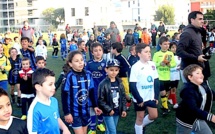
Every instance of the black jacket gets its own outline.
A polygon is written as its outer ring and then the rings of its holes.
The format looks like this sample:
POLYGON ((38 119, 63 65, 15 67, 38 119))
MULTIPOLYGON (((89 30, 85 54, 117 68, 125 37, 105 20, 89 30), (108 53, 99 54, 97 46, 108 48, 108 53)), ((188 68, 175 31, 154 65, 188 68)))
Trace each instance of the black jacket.
POLYGON ((198 56, 203 54, 202 49, 202 43, 201 34, 197 28, 192 25, 187 25, 189 26, 185 27, 183 33, 181 34, 179 42, 177 47, 176 54, 180 57, 182 58, 181 65, 181 70, 182 70, 187 66, 191 64, 197 64, 204 68, 204 63, 198 61, 198 56))
MULTIPOLYGON (((109 115, 110 111, 114 109, 113 98, 112 94, 111 93, 111 82, 109 78, 107 77, 102 81, 100 83, 98 89, 98 107, 102 110, 104 115, 109 115)), ((116 80, 116 81, 121 84, 119 84, 119 111, 121 115, 123 111, 126 111, 126 101, 124 87, 122 84, 121 79, 117 77, 116 80)))
POLYGON ((200 86, 203 86, 205 90, 207 96, 206 97, 206 101, 205 105, 204 110, 202 110, 200 109, 202 101, 203 101, 202 95, 199 90, 199 87, 196 85, 190 82, 189 82, 185 84, 180 94, 180 96, 182 99, 176 112, 176 121, 180 124, 186 127, 191 128, 196 120, 199 119, 204 120, 211 121, 213 115, 211 112, 211 110, 213 102, 215 96, 215 92, 209 88, 207 84, 205 83, 204 83, 200 86))
POLYGON ((105 54, 109 53, 111 50, 111 40, 109 40, 105 39, 103 45, 103 49, 105 54))
POLYGON ((134 44, 134 39, 133 34, 126 34, 124 41, 125 42, 125 46, 130 46, 134 44))

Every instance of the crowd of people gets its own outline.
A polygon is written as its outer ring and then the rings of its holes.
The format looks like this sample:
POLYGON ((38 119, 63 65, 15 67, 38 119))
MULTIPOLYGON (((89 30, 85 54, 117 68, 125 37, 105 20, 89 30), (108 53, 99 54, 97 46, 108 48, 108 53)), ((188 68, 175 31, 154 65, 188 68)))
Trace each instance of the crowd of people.
POLYGON ((94 34, 90 34, 84 30, 81 34, 76 31, 71 33, 67 24, 66 29, 66 34, 62 33, 60 36, 49 31, 48 35, 49 39, 49 45, 53 47, 52 58, 58 58, 58 52, 60 46, 61 58, 65 63, 62 67, 62 72, 56 82, 55 79, 55 73, 46 68, 46 61, 48 57, 47 50, 48 45, 41 35, 36 43, 34 43, 34 30, 29 26, 27 21, 24 22, 24 26, 19 33, 20 36, 15 37, 13 46, 11 40, 7 35, 0 44, 0 133, 26 134, 31 133, 48 133, 59 134, 61 129, 64 134, 70 134, 68 127, 71 127, 76 134, 96 134, 96 130, 111 134, 117 134, 117 125, 120 117, 125 118, 132 103, 136 114, 136 119, 134 122, 135 134, 144 134, 146 126, 158 118, 158 108, 160 103, 163 116, 168 116, 171 105, 176 111, 176 134, 183 134, 200 133, 213 134, 205 121, 210 121, 215 123, 215 117, 211 112, 212 101, 215 96, 215 92, 210 87, 208 81, 210 74, 210 65, 209 60, 214 51, 215 29, 209 30, 206 35, 209 45, 205 44, 202 39, 202 28, 206 31, 208 30, 204 23, 202 12, 194 11, 189 14, 188 19, 188 25, 180 25, 178 32, 174 33, 172 40, 168 34, 162 21, 158 28, 152 24, 150 29, 142 28, 137 24, 133 31, 129 28, 121 40, 120 33, 114 21, 112 21, 109 28, 100 30, 94 25, 94 34), (53 96, 59 87, 61 87, 61 97, 62 109, 64 116, 65 124, 60 117, 58 100, 53 96), (12 116, 12 103, 16 103, 21 109, 22 115, 19 119, 12 116), (178 104, 176 94, 180 78, 183 82, 183 87, 180 93, 181 100, 178 104), (128 49, 129 57, 125 57, 122 53, 124 48, 128 49), (152 57, 151 50, 156 47, 156 51, 152 57), (17 99, 15 99, 15 88, 17 91, 17 99), (157 34, 159 38, 158 44, 156 41, 157 34), (89 55, 89 60, 87 60, 87 52, 89 55))

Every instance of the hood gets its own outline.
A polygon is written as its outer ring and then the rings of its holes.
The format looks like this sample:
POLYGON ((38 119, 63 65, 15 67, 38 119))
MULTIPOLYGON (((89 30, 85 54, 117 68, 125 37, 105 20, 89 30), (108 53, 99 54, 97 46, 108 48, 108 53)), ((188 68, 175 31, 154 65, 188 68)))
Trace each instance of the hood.
POLYGON ((187 25, 184 29, 184 31, 190 29, 192 29, 196 32, 200 32, 201 28, 196 28, 194 25, 191 24, 187 25))

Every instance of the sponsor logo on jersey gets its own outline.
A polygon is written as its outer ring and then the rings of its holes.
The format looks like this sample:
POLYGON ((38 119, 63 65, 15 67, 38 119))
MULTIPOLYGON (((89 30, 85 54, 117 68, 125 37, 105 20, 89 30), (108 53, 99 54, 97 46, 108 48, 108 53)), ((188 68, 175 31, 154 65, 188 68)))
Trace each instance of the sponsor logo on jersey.
POLYGON ((99 78, 103 76, 103 74, 99 72, 95 71, 93 72, 92 73, 92 77, 95 78, 99 78))
POLYGON ((88 94, 89 94, 87 89, 83 89, 79 90, 75 95, 76 101, 79 105, 86 105, 88 101, 88 94))

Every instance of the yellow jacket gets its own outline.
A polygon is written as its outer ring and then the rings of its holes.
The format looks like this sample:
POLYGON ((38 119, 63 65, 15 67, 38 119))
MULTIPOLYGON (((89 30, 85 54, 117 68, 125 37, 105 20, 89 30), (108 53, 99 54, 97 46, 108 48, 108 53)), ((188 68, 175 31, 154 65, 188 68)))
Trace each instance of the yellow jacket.
POLYGON ((11 47, 11 45, 9 44, 5 45, 7 44, 3 44, 3 48, 4 54, 8 59, 10 57, 9 50, 11 47))
POLYGON ((2 56, 1 58, 0 56, 0 66, 4 66, 4 68, 2 71, 0 68, 0 81, 7 80, 8 80, 8 78, 7 74, 11 68, 11 66, 10 62, 6 56, 2 56))

